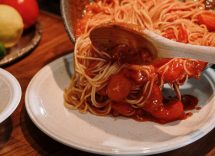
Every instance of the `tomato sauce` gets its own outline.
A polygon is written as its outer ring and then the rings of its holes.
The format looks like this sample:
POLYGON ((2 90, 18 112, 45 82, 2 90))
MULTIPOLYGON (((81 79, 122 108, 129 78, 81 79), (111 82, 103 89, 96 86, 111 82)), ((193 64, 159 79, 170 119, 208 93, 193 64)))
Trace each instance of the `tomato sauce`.
POLYGON ((178 36, 176 36, 173 29, 171 28, 170 30, 170 28, 166 30, 164 35, 162 35, 166 38, 180 42, 184 43, 188 43, 188 34, 185 28, 181 25, 180 25, 177 27, 178 31, 178 36))
POLYGON ((106 11, 102 9, 101 9, 98 4, 93 2, 91 3, 88 2, 90 1, 84 1, 86 7, 85 8, 83 11, 83 15, 81 19, 77 20, 77 22, 75 26, 75 36, 77 37, 84 33, 85 29, 85 27, 87 24, 87 23, 91 17, 99 13, 100 12, 106 11))
MULTIPOLYGON (((160 88, 156 83, 153 85, 152 90, 150 96, 142 108, 135 108, 125 102, 125 99, 128 95, 131 89, 131 86, 139 85, 143 85, 150 80, 145 79, 146 76, 139 71, 132 72, 132 71, 128 69, 124 69, 117 74, 111 77, 107 89, 107 95, 112 102, 112 110, 113 108, 112 115, 115 116, 123 116, 130 117, 138 121, 151 121, 159 123, 167 123, 172 121, 185 119, 193 114, 190 112, 185 114, 185 111, 190 111, 195 109, 198 103, 198 99, 191 95, 182 95, 182 99, 180 102, 177 98, 169 97, 168 99, 164 99, 160 88)), ((144 97, 148 96, 143 94, 142 96, 144 97)), ((147 90, 146 94, 149 92, 147 90)))
POLYGON ((198 106, 194 109, 199 110, 203 109, 202 108, 198 106))
POLYGON ((215 1, 213 0, 205 0, 205 5, 206 9, 210 9, 208 10, 212 9, 210 10, 215 10, 215 1))
MULTIPOLYGON (((109 60, 112 62, 116 62, 120 65, 125 65, 127 66, 116 74, 111 76, 108 82, 106 87, 99 91, 97 97, 99 102, 104 102, 108 99, 112 107, 110 115, 111 114, 114 116, 123 116, 128 117, 141 122, 148 121, 156 122, 162 124, 178 120, 182 120, 192 116, 192 112, 187 112, 195 109, 200 111, 201 107, 197 107, 198 102, 197 98, 191 95, 182 95, 180 102, 176 97, 172 98, 164 99, 160 86, 161 76, 164 83, 168 83, 172 84, 177 82, 181 82, 181 83, 185 81, 186 76, 190 77, 198 78, 201 71, 205 68, 206 64, 205 62, 197 61, 187 61, 186 68, 190 71, 189 75, 185 75, 184 64, 176 60, 171 62, 172 58, 160 59, 154 59, 151 52, 147 49, 143 49, 136 51, 129 49, 129 46, 121 44, 106 51, 113 57, 109 60), (143 89, 147 82, 151 82, 154 81, 152 87, 148 88, 145 92, 135 93, 139 95, 138 96, 146 98, 151 89, 151 92, 142 107, 134 107, 130 104, 126 102, 126 99, 134 88, 137 86, 143 89), (151 65, 147 67, 151 69, 149 74, 148 74, 141 70, 141 66, 145 66, 146 65, 151 65), (168 71, 158 70, 161 67, 168 63, 168 71), (138 66, 132 69, 133 65, 137 65, 138 66)), ((96 3, 88 4, 85 11, 85 16, 79 21, 76 27, 76 34, 77 36, 83 33, 87 22, 92 16, 102 11, 96 3)), ((175 35, 173 29, 167 29, 164 37, 175 40, 179 42, 188 43, 188 35, 186 29, 182 25, 178 25, 178 36, 175 35)), ((86 74, 91 77, 92 75, 90 69, 96 67, 97 62, 92 62, 86 71, 86 74)))
POLYGON ((148 49, 144 48, 143 48, 138 51, 134 51, 134 50, 129 48, 129 46, 124 44, 119 44, 121 45, 118 45, 112 49, 111 49, 106 52, 112 55, 113 62, 114 61, 116 61, 120 64, 126 64, 124 63, 131 64, 136 64, 143 65, 150 64, 153 60, 152 54, 148 49))
MULTIPOLYGON (((200 107, 196 107, 198 103, 198 99, 195 97, 191 95, 182 95, 182 99, 183 109, 180 105, 175 105, 175 108, 172 113, 175 115, 178 111, 180 115, 178 117, 174 118, 173 119, 170 113, 169 115, 169 119, 171 120, 167 120, 161 117, 157 117, 157 118, 150 113, 144 109, 140 108, 136 108, 136 109, 133 108, 127 104, 119 103, 121 104, 113 104, 114 108, 113 107, 112 115, 116 117, 117 116, 123 116, 130 117, 137 121, 143 122, 148 121, 150 121, 162 124, 169 123, 167 122, 178 120, 182 120, 187 119, 187 118, 192 116, 194 114, 190 111, 197 109, 198 110, 202 108, 200 107), (184 111, 189 111, 185 113, 184 111)), ((166 99, 165 100, 165 101, 169 101, 170 103, 178 99, 176 98, 172 98, 171 96, 171 101, 166 99)), ((154 104, 150 104, 151 109, 153 110, 152 105, 154 104)), ((157 105, 156 107, 155 105, 154 109, 158 109, 157 105)), ((168 108, 168 104, 164 104, 167 106, 168 108)))
POLYGON ((184 110, 189 111, 189 110, 193 110, 197 107, 198 101, 198 100, 195 96, 189 95, 182 95, 182 101, 184 108, 184 110))
MULTIPOLYGON (((167 63, 169 63, 169 70, 163 76, 164 82, 169 83, 173 83, 177 80, 184 81, 185 74, 184 65, 177 61, 177 60, 170 63, 171 59, 157 59, 153 61, 151 57, 148 53, 147 48, 136 52, 132 51, 125 45, 120 45, 115 47, 109 51, 112 57, 112 61, 121 64, 128 65, 116 74, 111 76, 106 88, 105 89, 106 91, 103 90, 103 95, 108 97, 112 106, 111 114, 114 116, 123 116, 132 118, 138 121, 150 121, 160 123, 162 124, 178 120, 182 120, 192 116, 192 112, 185 113, 185 111, 190 111, 196 109, 198 103, 198 99, 191 95, 181 95, 181 102, 175 97, 171 97, 167 99, 163 99, 162 91, 159 85, 161 76, 163 71, 157 70, 161 67, 167 63), (147 82, 153 81, 151 79, 156 79, 151 89, 150 97, 146 101, 142 108, 136 108, 126 102, 126 98, 130 93, 133 87, 138 86, 145 86, 147 82), (152 61, 151 66, 147 66, 152 69, 149 76, 144 71, 141 71, 141 67, 145 66, 145 60, 152 61), (145 57, 141 57, 143 50, 146 55, 143 56, 145 57)), ((199 62, 194 62, 190 61, 192 62, 188 62, 187 67, 192 71, 190 77, 198 77, 199 73, 203 70, 206 64, 199 62)), ((138 97, 139 96, 147 97, 150 89, 149 89, 144 93, 139 93, 138 97)), ((89 67, 93 66, 91 64, 89 67)))

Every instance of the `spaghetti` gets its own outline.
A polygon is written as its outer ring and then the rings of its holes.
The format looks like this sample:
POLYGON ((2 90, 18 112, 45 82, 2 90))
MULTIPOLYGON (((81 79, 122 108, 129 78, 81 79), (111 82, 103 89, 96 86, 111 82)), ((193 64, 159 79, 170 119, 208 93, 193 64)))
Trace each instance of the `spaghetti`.
POLYGON ((215 25, 211 25, 205 17, 209 16, 215 18, 215 14, 205 9, 204 0, 183 2, 176 0, 154 0, 150 1, 146 0, 98 0, 87 5, 82 18, 78 22, 76 26, 76 33, 77 39, 74 51, 74 66, 75 72, 72 77, 70 86, 65 91, 65 96, 66 106, 71 109, 77 109, 83 112, 90 112, 96 115, 103 115, 124 116, 133 118, 140 121, 149 120, 164 123, 185 118, 183 103, 195 101, 197 103, 194 97, 190 96, 180 96, 179 86, 184 84, 188 78, 199 78, 200 74, 204 69, 207 63, 196 60, 190 59, 175 58, 171 59, 157 59, 148 65, 143 64, 147 56, 141 51, 136 54, 131 54, 128 50, 128 45, 120 45, 106 51, 99 51, 94 49, 89 38, 89 32, 96 26, 103 23, 116 22, 134 24, 151 30, 165 37, 176 41, 198 45, 215 46, 215 25), (167 82, 175 92, 176 97, 168 99, 163 98, 162 93, 163 87, 167 82))

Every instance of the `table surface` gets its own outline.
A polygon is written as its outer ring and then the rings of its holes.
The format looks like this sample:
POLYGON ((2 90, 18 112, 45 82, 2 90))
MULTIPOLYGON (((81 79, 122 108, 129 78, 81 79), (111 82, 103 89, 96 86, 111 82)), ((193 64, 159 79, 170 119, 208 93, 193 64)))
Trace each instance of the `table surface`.
MULTIPOLYGON (((42 27, 43 36, 39 44, 36 49, 32 51, 29 55, 7 67, 4 68, 13 74, 17 78, 21 85, 23 94, 21 101, 18 107, 14 113, 4 122, 0 126, 0 155, 3 156, 42 155, 52 155, 56 156, 75 155, 77 156, 94 155, 89 153, 84 152, 68 147, 57 142, 52 139, 46 135, 36 127, 30 119, 26 111, 24 99, 26 89, 30 81, 35 74, 44 66, 59 57, 72 52, 73 46, 70 41, 65 31, 62 19, 61 18, 45 12, 41 12, 39 19, 42 27)), ((200 156, 204 155, 211 156, 215 156, 215 129, 207 135, 201 139, 189 145, 179 149, 158 155, 165 156, 182 156, 180 155, 189 156, 200 156)))

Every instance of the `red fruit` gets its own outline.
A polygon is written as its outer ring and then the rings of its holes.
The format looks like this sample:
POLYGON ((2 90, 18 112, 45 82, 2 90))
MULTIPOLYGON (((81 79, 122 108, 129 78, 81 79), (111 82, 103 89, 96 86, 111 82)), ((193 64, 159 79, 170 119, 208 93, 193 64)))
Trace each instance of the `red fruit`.
POLYGON ((36 0, 0 0, 0 4, 5 4, 11 6, 17 10, 19 12, 23 19, 24 25, 24 27, 25 29, 30 27, 34 24, 35 24, 36 21, 38 17, 39 13, 39 9, 38 4, 36 0))

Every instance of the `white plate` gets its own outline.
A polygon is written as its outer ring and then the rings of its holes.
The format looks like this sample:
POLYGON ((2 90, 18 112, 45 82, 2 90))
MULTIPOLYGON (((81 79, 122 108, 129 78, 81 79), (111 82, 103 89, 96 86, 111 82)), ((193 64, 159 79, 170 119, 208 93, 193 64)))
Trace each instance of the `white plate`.
POLYGON ((182 92, 191 94, 197 96, 202 107, 200 111, 193 112, 193 116, 186 120, 173 122, 168 124, 162 125, 150 122, 138 122, 131 119, 107 117, 100 117, 89 114, 82 114, 75 110, 69 110, 64 107, 64 100, 63 95, 64 89, 68 86, 70 79, 69 72, 71 71, 72 55, 67 55, 46 66, 37 73, 28 86, 25 99, 27 111, 34 123, 45 133, 59 142, 78 149, 95 153, 111 155, 139 155, 160 153, 182 147, 195 141, 205 135, 215 127, 215 99, 214 95, 215 89, 215 72, 211 69, 207 69, 199 81, 195 80, 191 80, 182 88, 182 92))
POLYGON ((20 101, 21 97, 21 92, 22 94, 21 88, 18 82, 15 77, 5 70, 4 70, 0 68, 0 123, 2 122, 10 116, 14 111, 17 107, 20 101))

